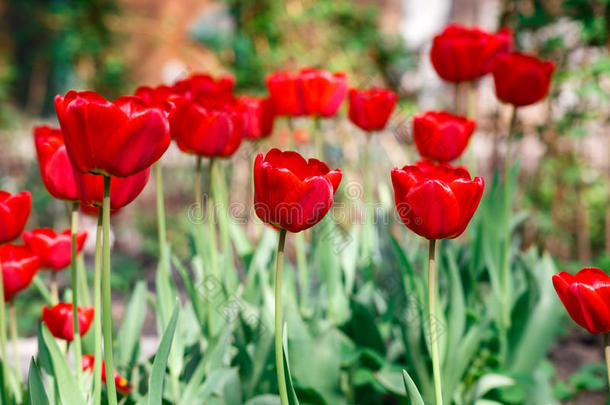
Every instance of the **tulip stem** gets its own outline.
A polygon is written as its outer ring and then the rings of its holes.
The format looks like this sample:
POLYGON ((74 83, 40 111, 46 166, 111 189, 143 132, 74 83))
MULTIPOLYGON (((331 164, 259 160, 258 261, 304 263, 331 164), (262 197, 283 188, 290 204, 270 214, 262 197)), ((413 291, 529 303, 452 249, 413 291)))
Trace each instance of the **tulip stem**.
POLYGON ((154 166, 156 186, 157 219, 158 229, 158 237, 160 252, 160 261, 166 273, 169 271, 169 263, 166 232, 166 224, 163 189, 163 177, 161 164, 159 160, 154 166))
POLYGON ((511 117, 506 142, 504 177, 504 208, 505 236, 501 278, 502 282, 502 315, 500 331, 500 356, 505 360, 508 352, 508 333, 511 323, 510 315, 511 311, 510 306, 510 293, 512 290, 510 273, 511 239, 511 215, 512 207, 511 184, 511 165, 512 167, 510 142, 515 128, 517 114, 517 108, 513 106, 511 112, 511 117))
MULTIPOLYGON (((103 231, 102 273, 102 289, 103 311, 103 327, 104 349, 105 367, 111 377, 114 369, 113 354, 112 317, 111 276, 110 259, 110 196, 111 176, 104 176, 103 213, 102 219, 103 231)), ((109 405, 117 405, 117 399, 116 388, 114 378, 107 378, 106 383, 109 405)))
POLYGON ((322 131, 321 118, 316 115, 315 122, 315 131, 314 139, 316 151, 316 158, 322 161, 324 160, 324 141, 322 131))
MULTIPOLYGON (((219 280, 220 275, 218 271, 217 244, 216 235, 217 235, 215 219, 215 211, 212 186, 215 173, 215 158, 209 158, 208 179, 206 193, 206 206, 208 229, 208 240, 209 254, 211 269, 211 276, 215 280, 219 280)), ((212 338, 214 334, 214 330, 212 327, 212 316, 209 307, 213 306, 211 301, 214 296, 213 292, 210 292, 210 296, 208 298, 208 311, 209 333, 212 338)))
MULTIPOLYGON (((22 383, 22 378, 20 364, 19 360, 18 345, 17 319, 17 314, 15 305, 12 300, 9 304, 10 328, 11 339, 13 347, 14 355, 14 364, 17 380, 19 387, 22 383)), ((20 390, 17 391, 17 396, 20 396, 20 390)), ((21 399, 17 399, 18 404, 21 399)))
POLYGON ((78 201, 72 204, 71 219, 71 271, 72 293, 73 317, 73 332, 74 352, 76 375, 78 384, 80 385, 82 378, 82 371, 80 365, 82 354, 81 340, 78 317, 78 279, 77 256, 77 239, 78 217, 78 201))
POLYGON ((57 272, 55 271, 51 271, 51 278, 50 283, 52 302, 53 300, 53 305, 57 304, 59 301, 58 285, 57 276, 57 272))
POLYGON ((93 378, 94 400, 94 405, 100 405, 101 401, 101 389, 102 385, 101 376, 101 366, 102 344, 101 340, 102 332, 101 315, 102 311, 101 296, 101 266, 102 244, 103 210, 99 208, 96 232, 96 243, 94 261, 94 320, 93 324, 94 332, 94 365, 93 378))
POLYGON ((289 116, 288 118, 287 116, 287 120, 289 131, 289 133, 287 147, 288 150, 292 150, 294 149, 295 135, 293 118, 289 116))
POLYGON ((279 391, 281 401, 281 405, 288 405, 288 399, 284 368, 282 340, 283 336, 282 331, 282 312, 281 291, 282 271, 284 248, 287 231, 281 228, 280 232, 277 251, 276 264, 275 301, 275 348, 276 368, 279 391))
MULTIPOLYGON (((467 104, 466 117, 475 120, 476 106, 477 92, 476 81, 467 81, 467 104)), ((472 143, 468 149, 468 156, 470 169, 470 173, 475 177, 477 170, 477 162, 476 157, 472 143)))
MULTIPOLYGON (((7 349, 6 320, 5 297, 3 276, 2 265, 0 261, 0 292, 2 292, 2 297, 0 297, 0 346, 2 362, 3 385, 2 393, 9 393, 8 377, 9 373, 7 349)), ((2 399, 7 399, 3 394, 2 399)))
POLYGON ((440 365, 438 347, 436 325, 436 292, 435 269, 435 257, 436 239, 429 239, 429 253, 428 276, 428 290, 429 312, 430 344, 435 390, 435 395, 436 405, 443 405, 441 382, 440 365))
POLYGON ((604 332, 604 352, 606 359, 606 373, 608 376, 608 387, 610 390, 610 344, 608 341, 608 337, 610 336, 610 332, 606 332, 605 334, 604 332))

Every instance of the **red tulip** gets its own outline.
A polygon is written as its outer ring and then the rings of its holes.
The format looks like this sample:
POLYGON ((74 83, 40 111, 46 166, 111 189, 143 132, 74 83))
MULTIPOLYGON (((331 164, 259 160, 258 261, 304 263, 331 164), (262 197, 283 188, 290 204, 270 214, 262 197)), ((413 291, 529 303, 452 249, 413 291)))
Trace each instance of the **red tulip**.
MULTIPOLYGON (((41 228, 32 231, 24 232, 22 238, 29 249, 38 255, 40 267, 57 271, 65 268, 71 264, 71 245, 72 237, 70 228, 58 234, 51 228, 41 228)), ((81 251, 84 245, 87 235, 86 231, 77 232, 76 241, 77 252, 81 251)))
POLYGON ((11 301, 18 292, 28 287, 36 274, 39 267, 39 260, 37 255, 24 246, 20 245, 5 244, 0 247, 0 263, 4 285, 4 298, 5 302, 11 301))
POLYGON ((298 75, 290 72, 276 72, 267 76, 266 81, 268 90, 272 101, 275 114, 279 116, 299 116, 305 114, 305 109, 303 103, 299 86, 299 80, 298 75))
POLYGON ((274 114, 272 100, 269 98, 261 98, 255 97, 243 96, 238 99, 239 104, 244 110, 246 114, 246 124, 245 137, 251 139, 258 139, 269 136, 273 132, 274 118, 274 114))
POLYGON ((189 100, 194 101, 209 108, 217 108, 234 99, 233 92, 235 80, 232 76, 223 76, 216 80, 212 76, 205 74, 196 74, 177 82, 173 85, 173 91, 187 97, 189 100))
POLYGON ((509 54, 500 56, 495 60, 492 69, 497 99, 513 105, 517 107, 533 104, 543 99, 548 93, 550 87, 550 83, 555 66, 553 62, 541 60, 529 55, 514 52, 509 54))
POLYGON ((457 158, 461 155, 467 146, 476 125, 474 121, 462 116, 458 116, 445 112, 427 112, 423 114, 415 116, 413 122, 413 135, 415 143, 421 156, 424 158, 441 162, 448 162, 457 158))
POLYGON ((572 319, 579 325, 588 331, 593 334, 610 332, 610 277, 603 271, 597 268, 584 268, 574 275, 566 272, 562 272, 558 273, 553 276, 553 284, 559 297, 572 319))
POLYGON ((289 151, 283 152, 277 149, 271 149, 264 158, 262 153, 257 156, 254 165, 254 203, 256 214, 262 221, 287 230, 291 232, 298 232, 313 226, 321 220, 329 210, 333 202, 333 196, 340 183, 343 173, 338 169, 330 171, 325 163, 316 159, 305 160, 302 156, 295 152, 289 151))
POLYGON ((0 190, 0 244, 12 241, 20 235, 24 228, 30 213, 32 202, 31 195, 27 190, 16 194, 11 194, 5 191, 0 190))
POLYGON ((455 24, 447 26, 442 33, 434 37, 433 45, 431 51, 431 61, 438 75, 443 79, 450 82, 458 82, 474 80, 489 72, 493 61, 498 55, 508 53, 512 47, 512 33, 507 29, 503 29, 494 34, 486 32, 476 27, 469 28, 455 24))
POLYGON ((169 101, 175 95, 175 91, 172 87, 161 85, 156 87, 142 86, 135 90, 134 96, 142 99, 146 103, 151 106, 162 109, 162 110, 169 111, 171 107, 171 103, 169 101))
POLYGON ((455 168, 447 164, 436 165, 423 161, 411 166, 407 165, 400 169, 394 168, 391 173, 392 181, 395 193, 395 201, 400 218, 407 227, 419 235, 429 239, 437 239, 454 238, 462 234, 477 208, 483 192, 484 182, 480 176, 471 180, 469 172, 462 168, 455 168))
POLYGON ((178 146, 184 152, 207 157, 229 157, 238 149, 245 134, 245 113, 239 109, 237 105, 227 104, 221 108, 210 109, 198 104, 183 99, 177 103, 175 108, 170 115, 172 137, 176 140, 178 146))
POLYGON ((61 130, 47 126, 39 126, 34 128, 34 136, 41 176, 44 184, 48 191, 53 197, 61 200, 74 201, 78 200, 76 186, 73 174, 73 168, 66 150, 61 130))
POLYGON ((55 107, 62 130, 68 154, 72 163, 76 169, 84 173, 101 174, 119 177, 126 177, 145 170, 161 157, 170 144, 169 126, 165 112, 158 108, 151 107, 139 98, 128 96, 121 97, 111 103, 95 92, 87 91, 83 92, 69 91, 64 98, 60 95, 55 96, 55 107))
MULTIPOLYGON (((128 381, 124 378, 114 369, 114 378, 116 387, 118 391, 125 395, 127 395, 132 391, 132 387, 128 381)), ((82 356, 81 362, 82 370, 92 372, 94 368, 95 356, 87 354, 82 356)), ((106 376, 105 363, 102 359, 101 375, 102 381, 106 384, 106 376)))
POLYGON ((349 94, 349 119, 358 127, 366 131, 376 131, 381 130, 385 127, 397 101, 397 96, 392 90, 377 88, 372 88, 367 90, 350 89, 349 94))
MULTIPOLYGON (((141 172, 122 178, 112 178, 110 189, 110 210, 116 210, 122 208, 130 203, 142 192, 148 181, 150 173, 150 168, 147 168, 141 172)), ((104 183, 103 176, 86 174, 74 171, 80 201, 86 205, 96 206, 101 207, 103 202, 103 193, 104 183)))
POLYGON ((335 115, 341 104, 347 96, 347 78, 345 73, 332 73, 328 71, 309 68, 301 70, 299 77, 299 85, 301 90, 301 94, 306 114, 327 117, 335 115))
MULTIPOLYGON (((59 303, 50 308, 46 305, 43 306, 42 313, 42 320, 54 337, 70 342, 74 339, 73 303, 59 303)), ((86 306, 77 308, 80 336, 85 336, 90 327, 94 317, 94 308, 90 306, 86 306)))

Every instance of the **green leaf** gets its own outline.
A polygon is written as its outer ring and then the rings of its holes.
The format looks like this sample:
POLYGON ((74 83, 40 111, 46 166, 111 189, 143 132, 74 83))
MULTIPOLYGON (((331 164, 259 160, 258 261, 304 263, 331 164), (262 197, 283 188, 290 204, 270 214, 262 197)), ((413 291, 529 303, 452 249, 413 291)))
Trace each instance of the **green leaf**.
POLYGON ((291 375, 289 362, 287 356, 288 351, 287 340, 287 328, 288 327, 284 326, 283 345, 283 355, 284 371, 284 375, 286 383, 289 405, 299 405, 298 399, 296 395, 291 375))
POLYGON ((171 317, 162 338, 156 355, 153 364, 149 382, 149 388, 148 405, 161 405, 162 401, 165 373, 169 355, 177 323, 179 311, 179 303, 176 303, 171 317))
POLYGON ((263 395, 255 397, 248 401, 245 405, 279 405, 281 404, 279 396, 274 395, 270 395, 266 394, 268 395, 263 395))
POLYGON ((147 287, 145 281, 138 281, 135 287, 128 305, 119 331, 117 337, 117 341, 121 343, 118 346, 118 360, 126 364, 131 364, 137 360, 137 356, 141 332, 146 312, 147 287))
POLYGON ((58 390, 60 399, 63 404, 85 404, 85 400, 78 383, 71 371, 62 351, 59 348, 55 340, 48 330, 45 326, 40 325, 39 328, 44 345, 50 357, 51 364, 55 378, 56 386, 58 390))
POLYGON ((406 370, 403 370, 403 379, 407 395, 409 405, 425 405, 425 404, 417 387, 409 375, 406 370))
POLYGON ((28 375, 28 393, 29 405, 48 405, 49 403, 46 391, 45 391, 40 371, 35 361, 32 357, 30 364, 28 375))

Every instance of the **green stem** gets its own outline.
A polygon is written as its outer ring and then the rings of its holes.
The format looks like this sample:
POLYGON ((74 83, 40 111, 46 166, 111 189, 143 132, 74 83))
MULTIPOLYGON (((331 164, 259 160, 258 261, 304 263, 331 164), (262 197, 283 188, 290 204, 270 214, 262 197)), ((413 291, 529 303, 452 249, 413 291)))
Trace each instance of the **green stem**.
POLYGON ((314 139, 316 151, 316 158, 323 161, 324 159, 324 142, 322 130, 321 125, 321 117, 315 117, 315 124, 314 139))
MULTIPOLYGON (((203 219, 204 212, 202 198, 203 193, 202 190, 202 157, 197 155, 195 171, 195 181, 196 207, 198 211, 198 218, 203 219)), ((212 334, 212 329, 211 296, 207 296, 205 304, 205 313, 206 323, 205 327, 209 338, 212 334)), ((205 286, 209 273, 207 264, 202 262, 203 282, 205 286)), ((203 241, 204 229, 202 226, 201 230, 200 241, 203 241)), ((200 251, 200 254, 203 254, 203 247, 200 251)), ((211 235, 207 236, 211 238, 211 235)))
POLYGON ((163 179, 161 163, 157 162, 154 166, 156 186, 157 219, 158 227, 158 237, 160 252, 160 260, 161 264, 167 273, 169 270, 169 263, 166 232, 166 224, 163 189, 163 179))
POLYGON ((429 254, 428 277, 428 290, 429 312, 430 341, 435 393, 436 405, 443 405, 441 383, 440 364, 436 327, 436 292, 435 269, 435 252, 436 240, 432 238, 429 242, 429 254))
POLYGON ((74 357, 77 381, 80 387, 82 379, 82 371, 80 365, 82 353, 80 330, 78 318, 78 279, 77 256, 77 244, 78 214, 78 202, 74 202, 72 207, 71 216, 71 273, 72 291, 73 319, 73 327, 74 357))
POLYGON ((288 128, 289 126, 289 132, 290 132, 288 141, 287 146, 287 150, 292 150, 294 149, 295 141, 295 135, 293 118, 289 116, 287 118, 288 128))
POLYGON ((94 261, 94 321, 93 325, 94 331, 94 366, 93 377, 94 399, 94 405, 100 405, 101 401, 101 388, 102 384, 101 377, 101 368, 102 364, 101 360, 102 346, 101 338, 102 334, 102 325, 100 316, 102 312, 101 293, 101 266, 102 244, 103 210, 99 209, 96 231, 96 243, 94 261))
MULTIPOLYGON (((467 84, 467 107, 466 116, 471 119, 475 119, 476 98, 477 94, 476 83, 473 81, 468 81, 467 84)), ((468 157, 471 175, 475 176, 477 172, 477 164, 476 157, 472 143, 468 149, 468 157)))
MULTIPOLYGON (((10 327, 10 331, 14 354, 14 367, 16 372, 17 380, 19 388, 16 393, 18 397, 20 397, 20 388, 23 380, 22 379, 21 369, 19 360, 18 343, 17 320, 17 314, 15 304, 11 301, 9 305, 10 327)), ((17 402, 18 404, 21 400, 17 397, 17 402)))
POLYGON ((279 238, 277 252, 275 292, 275 346, 276 368, 279 391, 281 401, 281 405, 288 405, 288 399, 283 360, 282 331, 282 314, 281 289, 282 271, 284 248, 287 230, 281 228, 279 238))
POLYGON ((365 222, 363 228, 363 258, 367 264, 373 264, 372 251, 372 233, 374 232, 373 221, 373 194, 371 189, 372 185, 370 170, 370 159, 371 139, 373 134, 365 133, 365 142, 363 146, 362 156, 363 160, 363 189, 365 214, 364 219, 365 222))
POLYGON ((512 290, 512 284, 510 274, 511 235, 511 218, 512 206, 511 185, 511 170, 512 166, 510 142, 515 128, 517 113, 517 108, 513 106, 511 113, 510 123, 506 140, 506 148, 504 174, 504 193, 503 191, 505 231, 504 247, 501 278, 502 284, 502 322, 500 334, 500 354, 501 358, 506 359, 508 352, 508 332, 511 323, 510 314, 510 293, 512 290))
MULTIPOLYGON (((113 352, 112 321, 111 273, 110 260, 110 193, 111 177, 104 176, 103 215, 103 241, 102 264, 102 289, 103 311, 103 328, 104 348, 105 366, 109 376, 111 377, 114 369, 113 352)), ((117 405, 117 399, 116 388, 114 378, 107 378, 106 383, 108 398, 109 405, 117 405)))
POLYGON ((610 349, 609 338, 610 332, 606 332, 605 334, 604 332, 604 341, 603 341, 605 357, 606 364, 607 374, 609 385, 609 390, 610 388, 610 349))

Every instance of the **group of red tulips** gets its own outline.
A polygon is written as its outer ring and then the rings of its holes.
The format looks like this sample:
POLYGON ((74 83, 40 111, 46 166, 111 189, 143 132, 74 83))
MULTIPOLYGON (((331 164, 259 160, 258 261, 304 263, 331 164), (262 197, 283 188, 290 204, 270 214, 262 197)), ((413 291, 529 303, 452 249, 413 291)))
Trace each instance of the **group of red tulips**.
MULTIPOLYGON (((72 212, 72 229, 57 234, 48 228, 23 233, 24 246, 9 244, 22 234, 32 203, 28 191, 16 194, 0 192, 0 254, 2 269, 0 280, 6 302, 11 303, 18 292, 28 286, 40 267, 56 272, 72 265, 72 302, 42 308, 42 320, 54 336, 73 343, 75 358, 84 370, 94 370, 95 403, 99 405, 101 381, 105 381, 105 365, 113 369, 109 233, 110 215, 133 201, 147 184, 151 168, 155 163, 158 205, 163 213, 162 179, 160 161, 173 138, 181 151, 196 156, 196 199, 201 204, 202 158, 209 159, 210 184, 215 160, 233 156, 244 139, 258 139, 272 135, 275 118, 304 116, 317 120, 335 116, 345 100, 349 100, 348 117, 353 124, 369 134, 385 129, 397 102, 397 94, 384 88, 349 89, 347 75, 310 68, 295 72, 275 72, 266 78, 269 97, 235 96, 233 78, 193 75, 170 86, 140 87, 133 96, 122 96, 111 103, 92 91, 71 91, 54 99, 60 129, 39 126, 33 131, 42 180, 52 197, 69 202, 72 212), (77 229, 78 206, 86 213, 98 216, 95 264, 94 307, 79 306, 77 258, 87 235, 77 229), (88 331, 93 321, 96 340, 96 354, 82 356, 79 337, 88 331), (103 336, 105 364, 93 360, 101 357, 103 336)), ((413 117, 413 138, 423 161, 391 170, 396 209, 407 228, 430 241, 429 306, 433 372, 437 404, 442 404, 440 369, 434 323, 436 295, 434 261, 436 239, 456 238, 463 233, 479 205, 485 184, 481 176, 472 179, 467 169, 450 165, 462 155, 475 129, 475 120, 443 111, 430 111, 413 117)), ((280 229, 276 274, 275 349, 279 391, 282 405, 288 404, 282 348, 281 275, 286 232, 301 232, 319 223, 330 209, 343 175, 340 169, 331 170, 323 160, 324 142, 322 131, 316 131, 316 158, 306 160, 298 152, 273 149, 255 158, 253 172, 255 214, 263 221, 280 229)), ((472 83, 489 72, 493 75, 497 98, 515 108, 541 101, 549 91, 554 64, 512 51, 512 34, 507 30, 492 33, 452 24, 434 38, 430 60, 441 78, 452 83, 472 83)), ((593 334, 610 331, 610 279, 601 270, 587 269, 575 277, 562 272, 553 280, 562 301, 574 319, 593 334)), ((116 405, 116 391, 129 394, 130 384, 115 372, 115 378, 107 381, 108 401, 116 405)), ((0 341, 3 363, 6 367, 6 335, 4 302, 0 303, 0 341)), ((164 215, 159 216, 160 261, 167 264, 164 215)), ((210 250, 216 250, 214 224, 208 229, 212 239, 210 250)), ((208 203, 213 191, 208 183, 208 203)), ((53 286, 55 302, 60 297, 53 286)))

